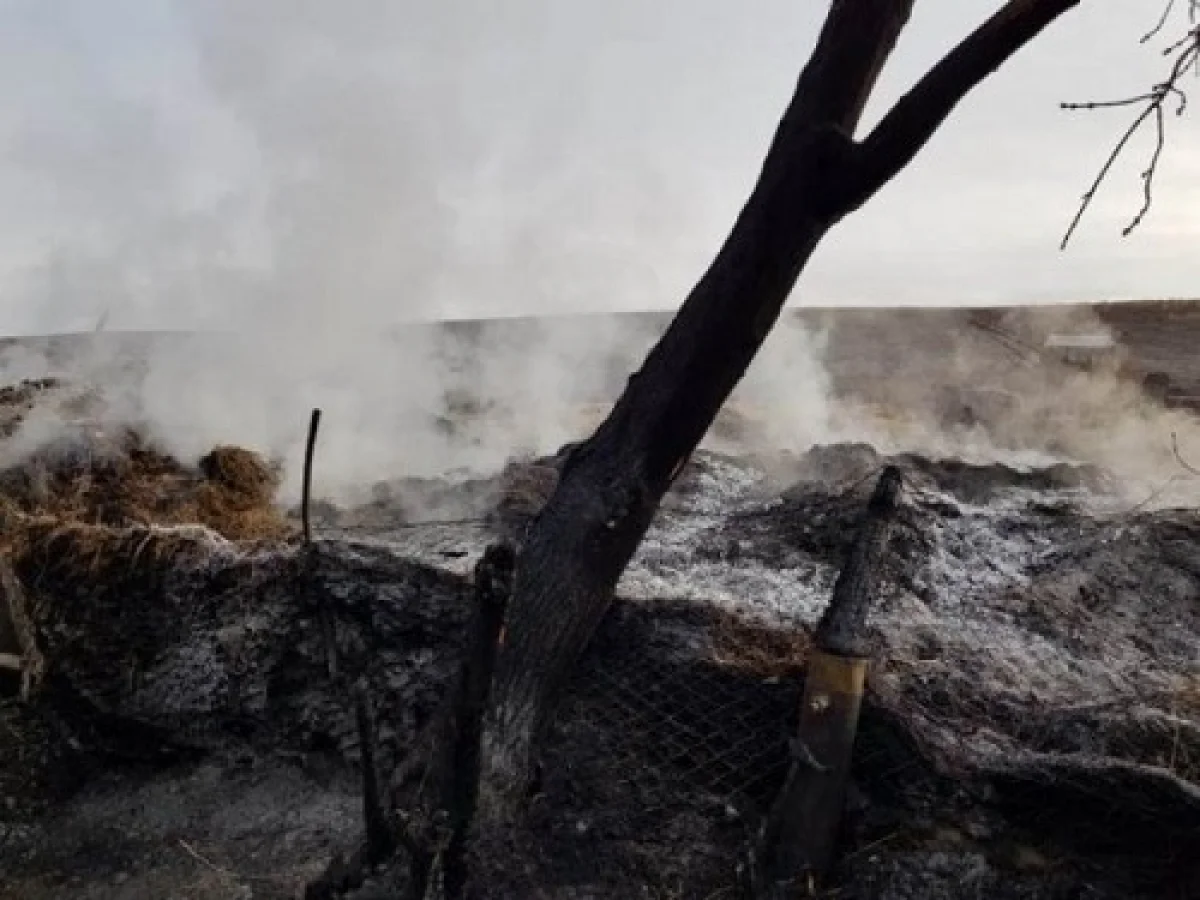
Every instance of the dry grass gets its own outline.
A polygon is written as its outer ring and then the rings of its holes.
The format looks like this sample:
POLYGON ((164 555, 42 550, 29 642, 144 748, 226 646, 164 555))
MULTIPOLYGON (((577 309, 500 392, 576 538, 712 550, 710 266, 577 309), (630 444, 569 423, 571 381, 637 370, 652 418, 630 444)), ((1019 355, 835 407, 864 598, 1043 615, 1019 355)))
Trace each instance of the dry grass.
POLYGON ((721 612, 712 628, 713 658, 720 665, 740 671, 757 678, 792 677, 804 671, 811 649, 811 635, 805 630, 784 630, 750 622, 734 614, 721 612))
POLYGON ((26 520, 23 528, 13 530, 7 537, 4 548, 14 559, 36 564, 41 571, 69 572, 73 579, 95 579, 105 577, 110 566, 119 564, 131 570, 141 562, 156 568, 161 564, 194 558, 207 552, 212 546, 212 535, 189 527, 115 528, 75 522, 67 523, 44 517, 26 520))
MULTIPOLYGON (((273 501, 279 481, 278 471, 259 456, 241 448, 219 447, 203 458, 198 468, 192 469, 147 444, 135 433, 127 432, 114 438, 100 438, 84 446, 47 448, 26 458, 18 465, 0 472, 0 524, 23 524, 36 531, 38 525, 108 527, 202 525, 231 541, 279 540, 295 532, 273 501)), ((13 527, 4 527, 0 547, 16 539, 13 527)))

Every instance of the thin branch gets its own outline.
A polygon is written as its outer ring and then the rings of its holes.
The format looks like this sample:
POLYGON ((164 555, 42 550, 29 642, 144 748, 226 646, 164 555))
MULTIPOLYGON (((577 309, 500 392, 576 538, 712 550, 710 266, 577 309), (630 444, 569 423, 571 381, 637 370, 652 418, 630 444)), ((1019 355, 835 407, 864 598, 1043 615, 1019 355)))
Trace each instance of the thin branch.
POLYGON ((311 544, 311 532, 310 509, 312 471, 315 446, 321 417, 321 409, 313 409, 311 415, 305 454, 303 472, 302 497, 301 513, 304 542, 306 546, 311 544))
POLYGON ((180 838, 177 843, 187 854, 210 870, 227 879, 235 880, 239 877, 237 873, 218 865, 202 854, 197 850, 187 841, 180 838))
POLYGON ((1141 208, 1130 222, 1122 231, 1123 236, 1127 236, 1140 225, 1152 205, 1153 199, 1152 189, 1154 176, 1157 171, 1165 143, 1165 130, 1162 105, 1154 106, 1155 116, 1156 142, 1148 167, 1141 174, 1143 185, 1143 202, 1141 208))
MULTIPOLYGON (((1122 231, 1123 236, 1129 236, 1144 220, 1153 204, 1153 189, 1166 141, 1165 106, 1169 100, 1176 100, 1175 116, 1183 115, 1187 108, 1188 96, 1179 86, 1179 81, 1189 68, 1200 67, 1200 26, 1193 25, 1181 39, 1171 44, 1163 51, 1163 55, 1174 60, 1166 79, 1147 92, 1130 97, 1111 100, 1061 104, 1061 108, 1069 110, 1088 110, 1142 106, 1140 112, 1122 134, 1083 196, 1060 244, 1060 249, 1065 249, 1105 180, 1131 140, 1149 122, 1153 121, 1154 145, 1147 167, 1142 171, 1143 199, 1141 207, 1122 231)), ((1159 21, 1142 39, 1143 43, 1160 34, 1166 26, 1177 4, 1176 0, 1168 0, 1159 21)), ((1194 23, 1200 10, 1199 0, 1189 0, 1188 11, 1189 20, 1194 23)))
MULTIPOLYGON (((1123 134, 1116 144, 1086 192, 1060 244, 1060 249, 1065 249, 1091 203, 1096 193, 1119 158, 1125 147, 1157 107, 1152 105, 1145 108, 1123 134)), ((1144 176, 1147 196, 1151 191, 1152 176, 1148 178, 1144 176)), ((1070 107, 1064 104, 1064 108, 1086 108, 1082 106, 1070 107)), ((1117 105, 1113 102, 1107 105, 1117 105)))
POLYGON ((964 97, 1063 14, 1077 6, 1080 0, 1011 0, 945 56, 902 97, 859 145, 856 164, 857 174, 848 199, 847 211, 857 208, 913 160, 964 97))
POLYGON ((1178 464, 1188 473, 1196 476, 1200 476, 1200 470, 1189 463, 1183 457, 1179 449, 1177 434, 1172 432, 1171 437, 1173 454, 1178 464))
POLYGON ((1165 493, 1168 488, 1182 480, 1183 476, 1176 474, 1171 476, 1165 481, 1152 490, 1144 499, 1125 510, 1121 511, 1121 516, 1130 516, 1138 512, 1147 507, 1165 493))
MULTIPOLYGON (((302 482, 301 515, 302 523, 304 580, 312 591, 313 569, 315 559, 313 552, 310 507, 311 503, 312 474, 316 442, 321 418, 321 409, 314 408, 311 414, 303 465, 302 482)), ((328 602, 321 602, 317 613, 325 646, 327 674, 334 683, 338 683, 339 663, 336 622, 328 602)))
POLYGON ((1168 0, 1160 17, 1155 26, 1140 39, 1140 43, 1147 43, 1162 32, 1170 18, 1176 4, 1176 0, 1168 0))

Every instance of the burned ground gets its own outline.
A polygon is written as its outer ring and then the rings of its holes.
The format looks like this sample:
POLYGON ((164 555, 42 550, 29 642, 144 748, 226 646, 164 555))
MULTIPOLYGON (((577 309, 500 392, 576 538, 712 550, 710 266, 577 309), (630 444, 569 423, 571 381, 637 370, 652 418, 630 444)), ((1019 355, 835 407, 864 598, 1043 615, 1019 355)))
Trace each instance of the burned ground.
MULTIPOLYGON (((618 590, 620 595, 577 674, 543 751, 540 783, 526 825, 483 853, 489 896, 734 897, 745 878, 746 849, 785 769, 812 622, 824 604, 874 473, 889 460, 904 468, 909 484, 872 631, 875 665, 855 761, 855 780, 833 897, 1185 897, 1200 844, 1200 516, 1187 510, 1130 511, 1106 495, 1102 474, 1084 467, 971 466, 913 456, 887 459, 865 446, 842 445, 765 466, 702 452, 690 463, 618 590)), ((330 532, 309 550, 287 543, 236 543, 199 527, 27 522, 8 555, 27 669, 25 696, 0 707, 0 851, 7 895, 26 897, 290 897, 361 834, 351 685, 364 678, 377 708, 382 765, 389 771, 414 753, 458 657, 471 589, 464 569, 497 530, 519 528, 546 488, 546 461, 527 478, 515 467, 479 496, 508 497, 506 512, 480 523, 372 531, 367 516, 349 538, 330 532)), ((384 888, 385 874, 358 895, 384 888)))
MULTIPOLYGON (((854 763, 855 779, 830 896, 842 898, 1195 897, 1200 838, 1200 515, 1169 507, 1170 490, 1137 508, 1094 466, 885 456, 866 444, 837 445, 757 460, 702 451, 685 467, 628 572, 542 750, 540 782, 525 826, 480 852, 487 896, 738 897, 755 831, 783 776, 808 654, 809 629, 824 607, 876 474, 886 462, 901 466, 908 483, 870 630, 874 664, 854 763)), ((92 397, 47 380, 0 393, 0 439, 9 441, 37 405, 52 400, 69 422, 65 441, 23 449, 0 465, 3 598, 16 612, 8 636, 24 659, 20 682, 5 671, 0 707, 0 898, 296 897, 336 854, 360 841, 359 751, 351 688, 364 680, 377 711, 380 762, 387 772, 413 758, 458 659, 468 613, 471 566, 491 539, 518 537, 556 483, 555 459, 517 461, 495 475, 380 482, 361 505, 317 504, 319 540, 307 550, 294 540, 295 520, 274 504, 278 471, 265 459, 227 447, 193 463, 173 459, 133 430, 103 432, 87 417, 92 397)), ((917 313, 876 353, 880 329, 848 312, 837 328, 873 347, 831 361, 836 387, 881 380, 849 363, 889 367, 938 313, 917 313)), ((382 873, 357 896, 381 896, 391 873, 382 873)))

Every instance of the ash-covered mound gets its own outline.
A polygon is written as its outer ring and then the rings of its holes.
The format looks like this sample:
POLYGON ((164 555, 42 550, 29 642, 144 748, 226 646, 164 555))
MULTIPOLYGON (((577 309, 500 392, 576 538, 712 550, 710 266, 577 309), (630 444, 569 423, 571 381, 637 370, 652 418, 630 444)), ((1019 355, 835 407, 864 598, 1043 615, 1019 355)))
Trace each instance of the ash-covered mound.
POLYGON ((252 735, 286 746, 321 740, 341 753, 353 749, 353 720, 327 670, 329 650, 336 651, 338 679, 379 678, 380 697, 389 698, 394 689, 412 688, 395 722, 408 722, 410 734, 437 695, 438 676, 426 683, 409 671, 454 648, 466 612, 462 579, 403 561, 381 549, 322 542, 311 548, 246 552, 204 530, 151 528, 122 531, 78 526, 50 531, 13 565, 16 620, 28 658, 24 695, 70 713, 72 730, 81 729, 111 751, 138 754, 164 748, 213 747, 252 735))
POLYGON ((24 702, 0 701, 0 836, 6 885, 22 897, 238 897, 243 879, 260 898, 295 898, 322 867, 333 845, 354 841, 359 827, 356 764, 359 751, 350 686, 365 683, 377 711, 380 761, 389 768, 406 755, 437 704, 455 662, 467 611, 464 579, 401 560, 388 550, 324 540, 309 547, 248 550, 198 528, 89 529, 76 526, 48 535, 9 572, 27 662, 24 702), (236 869, 214 879, 210 854, 236 869))
MULTIPOLYGON (((244 542, 275 541, 288 537, 295 530, 274 503, 280 471, 257 454, 238 447, 217 447, 193 465, 185 464, 148 442, 135 428, 101 428, 97 396, 52 378, 0 388, 0 570, 24 567, 30 559, 51 558, 55 565, 67 565, 80 580, 95 577, 128 541, 140 541, 141 551, 171 545, 180 527, 199 526, 212 530, 212 537, 244 542), (154 539, 140 537, 147 528, 154 539)), ((0 594, 0 694, 12 694, 18 667, 27 679, 36 666, 36 654, 25 653, 18 634, 12 591, 6 585, 0 594)))
MULTIPOLYGON (((870 689, 872 713, 935 773, 970 791, 987 809, 1004 809, 1008 822, 1032 829, 1064 859, 1099 859, 1111 853, 1163 877, 1173 863, 1200 851, 1200 703, 1200 515, 1191 510, 1115 513, 1103 472, 1064 465, 1029 470, 904 456, 885 458, 865 446, 823 447, 800 460, 801 481, 767 504, 744 504, 698 535, 696 556, 708 564, 749 575, 764 569, 810 570, 831 580, 845 558, 875 473, 888 462, 904 469, 907 485, 871 627, 877 665, 870 689)), ((856 896, 892 896, 903 884, 868 889, 860 871, 851 874, 856 896)), ((925 868, 926 896, 962 896, 948 885, 935 889, 925 868)), ((884 836, 869 825, 864 841, 884 836)), ((754 612, 753 598, 743 598, 740 605, 754 612)), ((912 881, 911 865, 896 868, 912 881)))
MULTIPOLYGON (((677 484, 619 588, 619 598, 578 671, 543 751, 543 771, 529 820, 490 864, 486 896, 737 896, 740 863, 784 771, 811 625, 824 606, 878 468, 897 461, 909 479, 871 628, 874 661, 835 889, 838 896, 887 900, 915 897, 1162 897, 1184 888, 1200 838, 1200 516, 1191 511, 1113 512, 1101 474, 1085 468, 1025 469, 878 455, 867 447, 828 447, 793 462, 803 479, 782 492, 762 468, 730 457, 698 453, 677 484)), ((4 721, 0 759, 0 780, 25 817, 9 839, 23 888, 73 864, 98 841, 114 864, 93 865, 78 896, 110 897, 115 864, 145 896, 168 895, 205 866, 187 853, 164 863, 160 847, 180 837, 258 896, 287 897, 251 853, 309 872, 357 837, 351 684, 364 675, 378 708, 385 770, 410 753, 455 661, 466 613, 467 579, 404 558, 426 553, 422 530, 380 531, 371 545, 324 539, 313 549, 240 549, 206 532, 149 528, 87 530, 79 526, 37 540, 12 573, 23 596, 22 632, 36 662, 27 708, 4 721), (26 799, 48 797, 63 770, 105 774, 109 780, 35 817, 26 799), (242 811, 248 783, 258 800, 253 834, 217 810, 212 795, 242 811), (156 804, 180 795, 200 814, 167 816, 156 804), (181 748, 204 757, 199 770, 162 763, 181 748), (157 763, 135 775, 112 761, 132 757, 157 763)), ((521 524, 544 497, 549 479, 522 481, 513 472, 521 524)), ((487 536, 464 528, 459 546, 477 557, 487 536)))
POLYGON ((1007 491, 1018 490, 1041 492, 1082 489, 1094 493, 1110 490, 1114 485, 1110 476, 1095 465, 1063 462, 1018 467, 1004 462, 973 463, 951 458, 932 458, 915 453, 902 453, 886 458, 867 443, 820 445, 793 459, 777 459, 772 462, 778 476, 792 481, 792 487, 783 493, 785 498, 802 496, 808 490, 841 492, 868 479, 886 464, 896 465, 904 474, 907 482, 923 490, 934 490, 949 494, 964 502, 983 503, 1007 491))
POLYGON ((810 568, 831 575, 839 569, 855 535, 855 526, 874 485, 874 477, 889 463, 902 470, 907 487, 890 546, 885 579, 889 592, 902 588, 918 598, 959 596, 1004 580, 1052 546, 1084 538, 1099 525, 1085 508, 1101 498, 1109 483, 1104 473, 1094 467, 1061 463, 1049 467, 1020 469, 999 463, 977 465, 955 460, 935 460, 913 454, 885 457, 863 443, 819 447, 782 467, 774 460, 775 471, 796 480, 770 501, 742 503, 697 537, 696 553, 700 559, 738 564, 739 559, 783 569, 810 568))

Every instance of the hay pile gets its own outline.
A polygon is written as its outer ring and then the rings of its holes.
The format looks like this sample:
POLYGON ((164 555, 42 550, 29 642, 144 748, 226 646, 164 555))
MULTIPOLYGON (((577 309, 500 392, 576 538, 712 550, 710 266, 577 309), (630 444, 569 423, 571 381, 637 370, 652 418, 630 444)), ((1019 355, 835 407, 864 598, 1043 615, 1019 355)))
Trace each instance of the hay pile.
POLYGON ((208 553, 218 541, 254 542, 283 540, 294 531, 273 501, 279 482, 279 470, 251 451, 233 447, 217 447, 191 467, 152 445, 134 428, 107 430, 97 426, 98 395, 46 378, 0 388, 0 577, 0 651, 6 674, 20 658, 26 694, 39 679, 43 664, 27 624, 12 572, 35 564, 39 574, 63 568, 84 584, 108 576, 107 568, 162 568, 173 564, 178 554, 208 553))
MULTIPOLYGON (((42 447, 0 470, 0 517, 9 520, 50 520, 60 525, 83 525, 116 528, 159 525, 202 525, 231 541, 279 540, 293 531, 273 502, 280 473, 255 453, 235 447, 216 447, 193 468, 160 451, 131 429, 112 435, 95 431, 82 440, 71 440, 42 447)), ((4 542, 10 542, 14 529, 6 528, 4 542)))

